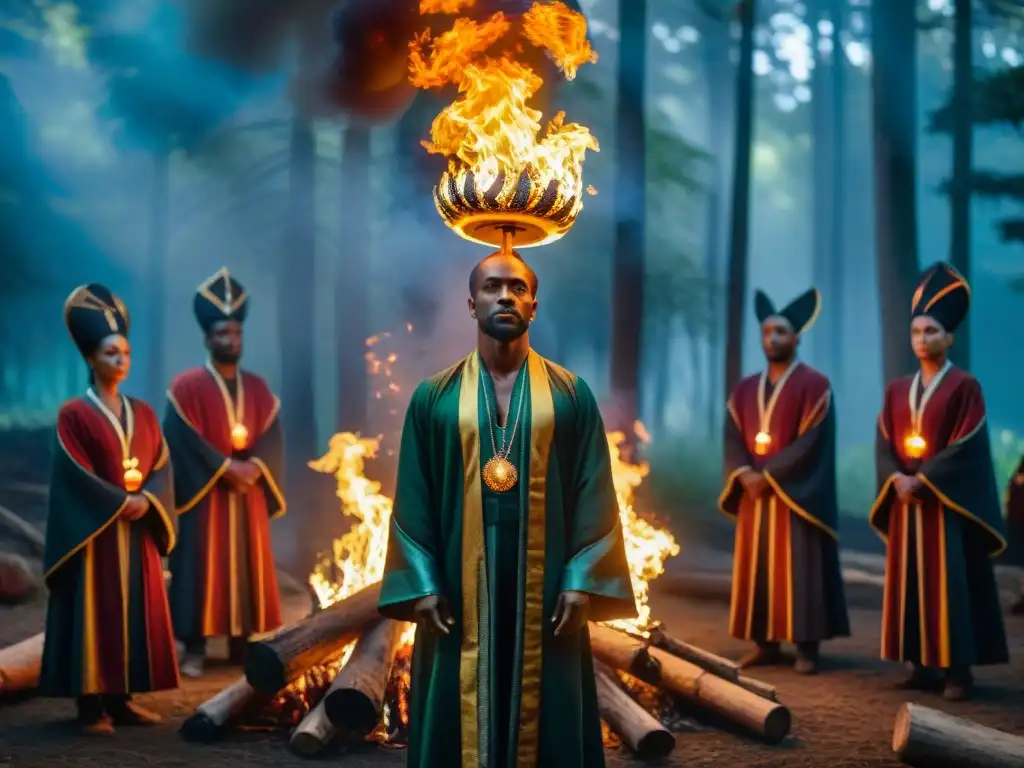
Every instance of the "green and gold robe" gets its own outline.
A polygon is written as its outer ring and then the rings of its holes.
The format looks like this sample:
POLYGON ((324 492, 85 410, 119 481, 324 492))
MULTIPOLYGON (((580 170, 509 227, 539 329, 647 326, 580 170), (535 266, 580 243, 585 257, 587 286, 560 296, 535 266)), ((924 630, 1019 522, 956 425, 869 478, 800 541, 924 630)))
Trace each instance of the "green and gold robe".
POLYGON ((433 593, 447 598, 455 623, 449 636, 436 637, 417 630, 411 681, 409 766, 456 768, 560 766, 567 768, 600 768, 604 760, 588 630, 555 637, 551 620, 560 591, 581 591, 590 595, 590 620, 603 621, 636 616, 606 436, 594 395, 582 380, 531 351, 510 399, 511 423, 524 386, 529 388, 510 457, 519 471, 518 485, 503 494, 493 493, 482 484, 481 467, 493 456, 486 403, 495 403, 492 381, 476 353, 422 383, 413 394, 403 429, 395 501, 379 607, 385 616, 412 621, 414 601, 433 593))

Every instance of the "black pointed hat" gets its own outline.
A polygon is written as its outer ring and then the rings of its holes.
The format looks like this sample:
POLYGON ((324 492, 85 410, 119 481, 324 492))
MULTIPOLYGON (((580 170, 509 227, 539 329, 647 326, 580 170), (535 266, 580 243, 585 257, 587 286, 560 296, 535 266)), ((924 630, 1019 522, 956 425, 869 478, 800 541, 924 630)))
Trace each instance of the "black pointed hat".
POLYGON ((781 310, 777 310, 774 304, 762 290, 755 291, 755 312, 759 323, 763 323, 770 317, 780 317, 787 321, 797 335, 801 335, 812 327, 820 314, 821 304, 821 295, 817 288, 811 288, 796 298, 781 310))
POLYGON ((77 287, 67 298, 64 305, 64 319, 70 335, 84 358, 94 352, 102 340, 113 334, 128 336, 130 321, 129 314, 122 300, 108 288, 98 283, 91 283, 77 287))
POLYGON ((244 324, 247 314, 249 297, 243 286, 231 276, 227 268, 223 267, 198 286, 194 300, 194 313, 199 324, 205 333, 209 333, 214 324, 220 321, 232 320, 244 324))
POLYGON ((946 331, 952 333, 963 321, 969 309, 971 296, 970 288, 966 280, 957 269, 944 262, 937 262, 925 271, 912 298, 912 317, 929 316, 939 323, 946 331))

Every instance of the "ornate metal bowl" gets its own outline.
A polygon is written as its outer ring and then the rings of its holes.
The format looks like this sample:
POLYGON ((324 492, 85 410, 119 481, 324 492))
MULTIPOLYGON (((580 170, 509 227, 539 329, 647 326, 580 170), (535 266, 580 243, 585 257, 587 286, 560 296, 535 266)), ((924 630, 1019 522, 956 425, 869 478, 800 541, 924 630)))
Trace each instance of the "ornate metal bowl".
POLYGON ((479 189, 473 172, 467 169, 444 173, 433 191, 436 208, 447 226, 467 240, 491 246, 502 246, 504 242, 503 232, 513 230, 512 245, 517 248, 541 246, 558 240, 572 227, 582 207, 581 194, 554 180, 548 181, 534 179, 527 168, 517 175, 501 172, 486 190, 479 189))

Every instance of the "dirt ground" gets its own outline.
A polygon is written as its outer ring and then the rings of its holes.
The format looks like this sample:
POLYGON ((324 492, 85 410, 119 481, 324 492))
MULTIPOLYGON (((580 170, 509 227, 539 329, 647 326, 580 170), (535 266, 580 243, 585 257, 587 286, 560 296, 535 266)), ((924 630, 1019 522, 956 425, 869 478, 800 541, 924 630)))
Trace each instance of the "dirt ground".
MULTIPOLYGON (((901 670, 878 661, 879 615, 875 610, 857 608, 851 614, 855 637, 829 643, 822 675, 809 678, 798 677, 788 669, 758 670, 756 676, 777 686, 781 701, 790 708, 794 719, 790 738, 779 747, 769 747, 743 735, 700 726, 678 733, 676 749, 663 766, 735 766, 739 768, 877 768, 899 765, 891 751, 892 724, 899 705, 909 697, 892 688, 901 670)), ((25 766, 188 766, 268 765, 297 766, 306 762, 288 752, 285 733, 235 732, 214 746, 186 744, 176 732, 182 721, 203 701, 235 678, 239 670, 216 666, 203 681, 187 683, 181 691, 139 697, 146 704, 164 715, 167 723, 154 729, 122 729, 114 739, 99 740, 81 737, 70 722, 74 710, 70 702, 40 699, 6 703, 0 707, 0 765, 25 766)), ((1024 618, 1007 618, 1014 662, 1008 667, 977 670, 978 686, 976 701, 949 705, 936 696, 920 694, 908 698, 1006 731, 1024 735, 1024 618)), ((744 650, 744 644, 725 637, 726 604, 688 600, 656 592, 652 599, 654 612, 674 635, 733 658, 744 650)), ((42 622, 41 605, 0 609, 0 645, 11 643, 40 629, 42 622)), ((354 766, 396 766, 404 764, 404 751, 370 746, 363 750, 326 755, 324 760, 354 766)), ((607 763, 614 768, 642 765, 627 752, 610 749, 607 763)))

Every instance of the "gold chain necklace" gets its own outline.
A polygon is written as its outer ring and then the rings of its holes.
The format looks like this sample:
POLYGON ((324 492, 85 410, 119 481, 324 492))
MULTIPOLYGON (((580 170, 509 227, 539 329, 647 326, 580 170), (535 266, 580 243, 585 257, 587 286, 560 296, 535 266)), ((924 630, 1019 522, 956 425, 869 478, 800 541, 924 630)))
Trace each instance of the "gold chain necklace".
MULTIPOLYGON (((527 383, 523 382, 521 389, 515 420, 512 425, 507 444, 503 433, 501 450, 498 449, 495 435, 494 418, 487 393, 488 387, 485 382, 483 389, 484 393, 484 402, 487 413, 493 456, 485 464, 482 470, 483 481, 492 490, 499 493, 505 492, 515 487, 518 480, 518 471, 515 465, 508 457, 513 447, 515 436, 522 412, 527 383)), ((493 379, 488 371, 487 375, 493 383, 493 379)), ((496 401, 494 411, 498 410, 496 401)))

